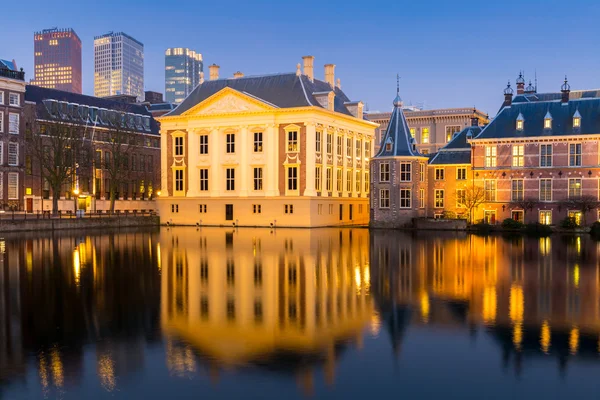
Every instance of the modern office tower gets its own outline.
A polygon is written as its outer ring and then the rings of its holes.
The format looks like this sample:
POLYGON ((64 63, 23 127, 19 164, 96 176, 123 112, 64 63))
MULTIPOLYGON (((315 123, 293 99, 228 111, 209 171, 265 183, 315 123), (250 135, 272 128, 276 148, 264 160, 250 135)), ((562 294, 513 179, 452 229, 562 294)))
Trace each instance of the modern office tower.
POLYGON ((118 95, 135 95, 138 101, 144 101, 144 47, 142 43, 122 32, 110 33, 94 37, 94 94, 97 98, 118 95))
POLYGON ((63 29, 52 28, 43 30, 34 34, 34 78, 31 82, 33 85, 76 93, 82 93, 82 69, 81 40, 72 28, 63 29))
POLYGON ((200 82, 200 73, 203 72, 203 62, 201 54, 186 48, 168 48, 165 53, 165 84, 166 102, 171 103, 180 104, 192 91, 200 82))

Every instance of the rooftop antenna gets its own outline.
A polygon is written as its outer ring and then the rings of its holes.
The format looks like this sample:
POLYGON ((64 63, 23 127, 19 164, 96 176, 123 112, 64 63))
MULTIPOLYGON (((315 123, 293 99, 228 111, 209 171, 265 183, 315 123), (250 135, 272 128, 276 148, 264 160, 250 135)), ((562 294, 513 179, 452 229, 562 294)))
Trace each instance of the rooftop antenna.
POLYGON ((397 74, 397 95, 399 95, 399 80, 400 78, 398 72, 397 74))
POLYGON ((537 81, 537 69, 535 69, 535 79, 534 77, 535 83, 535 89, 536 93, 538 92, 537 87, 538 86, 537 81))

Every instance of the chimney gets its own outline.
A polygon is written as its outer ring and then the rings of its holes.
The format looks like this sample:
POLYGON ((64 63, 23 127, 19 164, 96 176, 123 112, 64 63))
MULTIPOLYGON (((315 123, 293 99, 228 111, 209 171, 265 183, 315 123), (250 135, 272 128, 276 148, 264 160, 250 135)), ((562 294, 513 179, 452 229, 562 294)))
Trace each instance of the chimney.
POLYGON ((504 99, 503 107, 510 107, 512 103, 513 94, 514 92, 510 85, 510 82, 508 82, 507 86, 504 91, 504 95, 505 101, 504 99))
POLYGON ((330 88, 334 88, 335 84, 334 69, 335 71, 335 64, 327 64, 324 66, 325 72, 325 82, 326 82, 332 87, 330 88))
POLYGON ((304 73, 312 82, 314 79, 314 56, 303 56, 302 59, 303 59, 304 67, 304 73))
POLYGON ((234 78, 237 79, 244 77, 244 74, 240 71, 238 71, 234 73, 234 78))
POLYGON ((341 90, 341 81, 339 77, 336 82, 336 87, 341 90))
POLYGON ((568 83, 567 77, 565 74, 565 79, 563 84, 561 87, 561 103, 564 104, 568 104, 570 95, 570 86, 568 83))
POLYGON ((471 118, 471 125, 472 127, 476 127, 479 126, 479 119, 477 116, 477 112, 475 106, 473 109, 473 115, 471 118))
POLYGON ((209 76, 210 80, 215 80, 219 79, 219 71, 220 67, 218 66, 219 65, 213 64, 209 66, 209 76))
POLYGON ((523 76, 522 72, 520 72, 518 77, 516 81, 517 90, 517 94, 520 95, 520 94, 524 94, 525 90, 525 80, 523 76))

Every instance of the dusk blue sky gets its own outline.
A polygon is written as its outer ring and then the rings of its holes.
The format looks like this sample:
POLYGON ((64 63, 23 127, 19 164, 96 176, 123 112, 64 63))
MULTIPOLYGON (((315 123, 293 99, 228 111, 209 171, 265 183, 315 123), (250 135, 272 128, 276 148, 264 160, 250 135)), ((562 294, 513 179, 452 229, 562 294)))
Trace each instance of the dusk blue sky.
POLYGON ((520 0, 411 1, 397 0, 392 2, 323 0, 317 1, 135 1, 131 0, 73 1, 3 1, 0 29, 0 58, 13 59, 27 72, 27 80, 33 77, 33 31, 54 27, 73 27, 83 41, 83 91, 93 95, 93 37, 110 31, 124 31, 145 44, 145 89, 164 92, 164 50, 168 47, 189 47, 203 54, 206 74, 208 65, 214 63, 221 65, 221 76, 231 76, 237 69, 248 75, 293 71, 303 55, 315 55, 315 77, 323 79, 323 64, 334 63, 343 88, 351 99, 366 102, 370 110, 389 110, 395 94, 396 72, 401 75, 401 95, 406 103, 423 103, 428 108, 476 106, 493 116, 502 102, 502 91, 508 79, 512 84, 521 68, 529 80, 537 69, 539 91, 558 91, 564 75, 568 74, 572 89, 600 88, 600 46, 596 27, 600 18, 600 2, 596 0, 520 0))

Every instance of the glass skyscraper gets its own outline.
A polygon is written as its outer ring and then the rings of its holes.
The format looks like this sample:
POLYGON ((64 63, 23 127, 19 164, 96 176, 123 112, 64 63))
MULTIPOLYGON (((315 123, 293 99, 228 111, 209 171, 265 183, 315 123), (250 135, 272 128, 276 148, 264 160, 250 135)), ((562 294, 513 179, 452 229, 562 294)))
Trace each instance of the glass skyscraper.
POLYGON ((82 71, 81 40, 73 29, 63 29, 53 28, 43 30, 34 34, 34 60, 35 68, 34 72, 35 76, 31 84, 47 88, 55 89, 77 93, 82 93, 82 71))
POLYGON ((168 48, 165 53, 165 96, 168 103, 180 104, 200 82, 200 73, 203 72, 203 62, 201 54, 186 48, 168 48))
POLYGON ((101 97, 120 95, 131 95, 136 96, 138 101, 144 101, 144 47, 142 43, 122 32, 111 32, 94 38, 94 96, 101 97))

